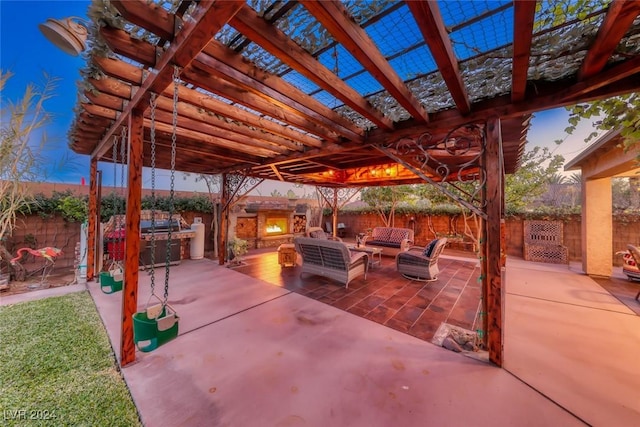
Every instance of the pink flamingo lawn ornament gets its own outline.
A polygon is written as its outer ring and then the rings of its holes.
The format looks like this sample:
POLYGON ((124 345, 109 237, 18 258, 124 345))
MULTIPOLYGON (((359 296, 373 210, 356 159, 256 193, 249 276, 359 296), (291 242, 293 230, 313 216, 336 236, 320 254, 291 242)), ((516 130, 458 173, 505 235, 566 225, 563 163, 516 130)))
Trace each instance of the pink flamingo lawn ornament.
POLYGON ((17 256, 10 260, 11 265, 16 265, 19 259, 22 258, 24 252, 27 252, 34 256, 38 258, 42 258, 45 260, 45 264, 42 269, 43 271, 40 284, 41 286, 44 282, 44 281, 52 269, 54 264, 57 257, 62 254, 62 250, 54 247, 46 247, 38 249, 33 249, 28 247, 24 247, 17 250, 17 256))

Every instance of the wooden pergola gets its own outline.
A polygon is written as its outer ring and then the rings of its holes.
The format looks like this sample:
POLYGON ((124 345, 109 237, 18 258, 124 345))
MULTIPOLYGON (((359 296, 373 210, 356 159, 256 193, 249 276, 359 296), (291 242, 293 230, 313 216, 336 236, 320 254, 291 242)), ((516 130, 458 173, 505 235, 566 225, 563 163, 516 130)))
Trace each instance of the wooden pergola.
MULTIPOLYGON (((175 169, 192 173, 235 175, 336 188, 419 183, 438 185, 444 190, 459 181, 475 182, 477 190, 460 202, 483 218, 482 259, 483 296, 490 360, 502 366, 503 295, 501 225, 503 214, 504 174, 516 171, 524 148, 530 115, 536 111, 629 93, 640 89, 640 2, 618 0, 555 13, 563 6, 527 1, 466 2, 444 1, 390 2, 187 0, 173 2, 133 0, 94 1, 89 12, 94 24, 84 83, 70 135, 70 147, 77 153, 91 155, 91 181, 88 278, 94 277, 98 161, 113 162, 112 147, 125 128, 128 139, 128 183, 125 281, 123 295, 121 365, 136 360, 131 317, 137 307, 138 269, 142 168, 151 165, 151 122, 156 146, 155 167, 169 169, 171 136, 177 139, 175 169)), ((223 201, 235 190, 225 177, 223 201)))

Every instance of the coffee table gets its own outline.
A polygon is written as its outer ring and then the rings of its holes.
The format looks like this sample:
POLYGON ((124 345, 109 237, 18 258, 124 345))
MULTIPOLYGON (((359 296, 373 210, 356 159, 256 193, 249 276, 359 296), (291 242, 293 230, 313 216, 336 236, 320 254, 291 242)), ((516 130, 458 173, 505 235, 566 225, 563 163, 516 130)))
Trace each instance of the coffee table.
POLYGON ((382 257, 382 248, 374 247, 368 247, 364 245, 358 246, 354 244, 346 244, 350 251, 363 252, 369 254, 369 266, 372 267, 376 265, 380 265, 382 257))

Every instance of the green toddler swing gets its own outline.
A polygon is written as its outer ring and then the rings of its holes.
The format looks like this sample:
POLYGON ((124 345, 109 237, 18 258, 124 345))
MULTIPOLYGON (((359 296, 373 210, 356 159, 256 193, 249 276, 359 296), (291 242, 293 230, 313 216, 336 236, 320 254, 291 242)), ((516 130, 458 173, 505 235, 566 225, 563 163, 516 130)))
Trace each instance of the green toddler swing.
MULTIPOLYGON (((124 258, 124 227, 122 223, 122 216, 124 213, 124 173, 126 138, 126 130, 124 127, 121 132, 120 151, 121 178, 120 191, 122 198, 122 204, 118 203, 114 210, 114 230, 111 237, 110 250, 111 262, 108 271, 103 271, 99 273, 99 281, 102 292, 106 294, 112 294, 122 290, 123 286, 124 272, 124 268, 122 261, 124 258)), ((117 186, 118 142, 117 135, 114 140, 112 156, 114 167, 114 190, 117 186)))
MULTIPOLYGON (((155 223, 156 200, 155 189, 155 155, 156 151, 155 136, 155 117, 156 97, 153 93, 150 101, 151 113, 151 127, 150 131, 151 149, 151 196, 152 206, 151 213, 150 268, 149 272, 151 285, 151 294, 147 302, 145 309, 133 314, 133 328, 135 345, 141 352, 150 352, 178 336, 179 317, 176 312, 168 303, 169 280, 170 268, 172 227, 169 227, 167 236, 168 240, 165 263, 164 294, 162 299, 155 294, 155 223), (150 305, 154 298, 157 304, 150 305)), ((169 206, 169 221, 171 221, 174 213, 174 186, 176 143, 177 113, 176 109, 178 84, 177 79, 177 67, 174 71, 173 127, 171 147, 171 164, 169 206)))

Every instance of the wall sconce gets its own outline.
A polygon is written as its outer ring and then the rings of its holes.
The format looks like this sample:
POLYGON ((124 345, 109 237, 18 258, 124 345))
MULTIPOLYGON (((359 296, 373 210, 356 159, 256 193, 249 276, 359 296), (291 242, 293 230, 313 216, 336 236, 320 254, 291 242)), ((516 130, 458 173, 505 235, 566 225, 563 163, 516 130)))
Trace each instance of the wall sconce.
POLYGON ((85 50, 88 31, 86 23, 83 19, 76 17, 70 17, 60 20, 48 18, 45 23, 41 23, 38 27, 45 37, 56 46, 65 52, 72 55, 76 56, 85 50), (83 22, 83 24, 72 21, 75 19, 83 22))

